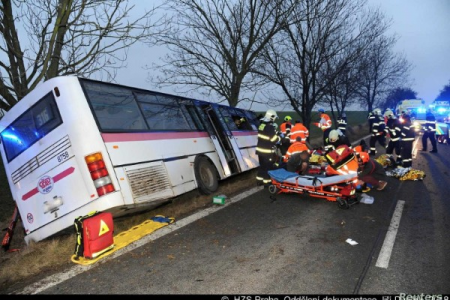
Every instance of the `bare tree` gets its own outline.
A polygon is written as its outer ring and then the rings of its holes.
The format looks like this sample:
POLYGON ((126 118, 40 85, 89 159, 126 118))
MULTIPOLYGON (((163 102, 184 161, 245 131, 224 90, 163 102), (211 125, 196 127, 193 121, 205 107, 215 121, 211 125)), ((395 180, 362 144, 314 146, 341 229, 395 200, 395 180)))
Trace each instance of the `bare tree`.
POLYGON ((242 0, 238 1, 228 0, 167 0, 165 4, 166 10, 172 12, 172 17, 169 21, 172 27, 169 33, 160 36, 160 43, 169 47, 171 53, 162 58, 162 64, 155 67, 162 69, 162 75, 150 79, 160 86, 180 85, 183 89, 187 87, 188 91, 200 89, 206 95, 214 94, 219 96, 221 101, 227 101, 229 105, 235 106, 240 102, 249 99, 241 98, 242 92, 256 92, 264 82, 252 76, 251 70, 264 47, 282 27, 286 22, 292 8, 298 0, 242 0))
POLYGON ((379 11, 364 11, 366 0, 355 1, 351 0, 304 0, 296 8, 291 16, 290 24, 271 41, 266 48, 264 59, 258 66, 259 74, 281 87, 285 97, 275 96, 274 100, 280 104, 289 102, 294 110, 301 115, 303 123, 309 128, 311 120, 311 114, 315 105, 327 100, 323 98, 330 92, 330 85, 338 80, 338 76, 356 62, 367 45, 386 30, 388 25, 379 11))
POLYGON ((346 66, 342 67, 341 60, 346 60, 349 54, 351 54, 346 51, 336 57, 329 58, 329 67, 326 69, 332 69, 334 65, 341 68, 334 77, 328 80, 328 87, 324 96, 324 98, 328 103, 331 110, 331 114, 334 121, 336 124, 337 117, 342 115, 347 107, 354 103, 357 99, 356 96, 356 92, 359 74, 358 73, 354 62, 346 64, 346 66))
POLYGON ((416 92, 410 88, 406 87, 397 87, 391 90, 390 90, 386 97, 384 101, 381 101, 380 106, 381 109, 384 110, 388 108, 390 108, 394 111, 395 108, 400 101, 407 99, 417 99, 417 92, 416 92))
POLYGON ((397 39, 395 36, 384 36, 378 38, 366 49, 359 66, 360 80, 357 91, 361 104, 367 107, 368 111, 372 111, 375 106, 382 104, 381 102, 393 88, 407 84, 411 65, 403 55, 392 51, 397 39))
POLYGON ((8 110, 41 82, 56 76, 72 74, 88 77, 97 72, 105 72, 109 79, 114 78, 117 68, 122 67, 126 59, 128 47, 139 41, 147 40, 152 36, 154 28, 159 25, 158 20, 152 21, 156 7, 141 13, 139 17, 130 18, 133 7, 128 4, 126 0, 43 0, 39 1, 7 0, 1 0, 0 5, 0 64, 0 108, 8 110))

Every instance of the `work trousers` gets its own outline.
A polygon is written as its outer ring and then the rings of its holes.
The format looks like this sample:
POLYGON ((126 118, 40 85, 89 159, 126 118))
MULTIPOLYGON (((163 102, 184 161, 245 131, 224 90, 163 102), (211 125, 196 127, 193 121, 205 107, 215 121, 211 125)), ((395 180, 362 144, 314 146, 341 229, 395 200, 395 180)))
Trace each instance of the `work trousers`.
POLYGON ((433 132, 431 132, 425 131, 422 137, 422 149, 426 151, 427 149, 427 139, 429 138, 432 145, 433 150, 437 150, 436 145, 435 133, 433 132))
POLYGON ((268 173, 268 171, 272 169, 274 161, 273 160, 273 154, 258 154, 259 164, 259 166, 256 179, 258 184, 268 184, 272 181, 268 173))
POLYGON ((401 151, 402 163, 402 167, 411 167, 412 165, 412 155, 413 141, 401 141, 401 151))
POLYGON ((376 143, 378 140, 378 142, 381 146, 386 147, 385 136, 383 135, 372 135, 369 142, 370 148, 369 154, 371 155, 375 155, 377 152, 376 147, 376 143))
POLYGON ((390 155, 391 157, 395 150, 395 152, 397 159, 397 163, 401 163, 401 151, 400 142, 399 140, 395 141, 390 140, 386 148, 386 154, 390 155))

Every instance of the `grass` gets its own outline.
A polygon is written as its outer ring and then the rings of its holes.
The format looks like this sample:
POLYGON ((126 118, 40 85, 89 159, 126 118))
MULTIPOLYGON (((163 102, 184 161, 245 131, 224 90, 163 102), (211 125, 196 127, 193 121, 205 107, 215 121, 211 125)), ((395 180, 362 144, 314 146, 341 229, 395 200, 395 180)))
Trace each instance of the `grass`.
MULTIPOLYGON (((25 245, 22 224, 18 221, 11 247, 22 249, 18 252, 6 253, 0 250, 0 293, 7 291, 12 291, 26 284, 67 268, 74 264, 69 260, 75 248, 75 234, 62 235, 36 243, 25 245)), ((178 220, 199 210, 212 206, 212 195, 201 195, 198 191, 194 190, 173 199, 166 204, 155 209, 135 215, 118 218, 114 220, 115 234, 122 232, 156 215, 163 215, 169 217, 173 217, 178 220)), ((218 191, 214 195, 224 194, 229 197, 255 186, 256 169, 227 179, 220 182, 218 191)), ((13 211, 14 205, 9 189, 2 163, 0 161, 0 224, 1 228, 5 228, 13 211)), ((352 142, 368 134, 368 127, 364 112, 347 112, 349 123, 355 126, 348 128, 347 133, 352 142)), ((311 129, 310 142, 315 147, 320 146, 322 133, 317 127, 317 131, 311 129)), ((294 114, 290 113, 291 116, 295 119, 294 114)))

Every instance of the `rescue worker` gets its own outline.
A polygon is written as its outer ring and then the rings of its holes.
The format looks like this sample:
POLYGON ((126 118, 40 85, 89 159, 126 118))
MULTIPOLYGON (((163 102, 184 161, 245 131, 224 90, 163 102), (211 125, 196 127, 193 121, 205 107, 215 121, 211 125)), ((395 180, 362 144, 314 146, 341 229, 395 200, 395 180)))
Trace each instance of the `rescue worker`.
POLYGON ((281 154, 285 156, 286 152, 291 144, 289 136, 291 132, 292 124, 292 119, 289 115, 284 118, 284 122, 280 125, 280 131, 283 137, 282 137, 280 149, 281 150, 281 154))
POLYGON ((400 141, 401 149, 402 167, 412 167, 412 152, 413 144, 415 137, 415 132, 414 127, 411 122, 410 114, 405 113, 402 117, 403 121, 401 132, 401 139, 400 141))
POLYGON ((291 156, 297 153, 300 153, 304 151, 308 151, 308 153, 310 152, 308 146, 303 142, 301 137, 299 136, 297 136, 296 140, 288 149, 286 153, 283 157, 283 161, 286 162, 288 161, 291 156))
POLYGON ((323 144, 325 148, 326 143, 326 139, 327 139, 332 126, 332 122, 329 116, 325 113, 324 109, 321 108, 318 110, 320 114, 320 120, 318 123, 314 123, 314 125, 318 126, 323 132, 323 144))
POLYGON ((427 140, 429 137, 433 149, 429 152, 434 153, 438 153, 437 148, 435 136, 436 130, 436 120, 430 109, 428 109, 426 115, 426 121, 424 125, 423 124, 424 133, 422 137, 422 151, 427 151, 427 140))
POLYGON ((338 118, 337 120, 338 126, 337 130, 338 128, 345 136, 347 124, 347 119, 346 114, 347 113, 343 112, 342 113, 338 118))
POLYGON ((258 172, 256 177, 257 181, 257 185, 268 185, 271 181, 268 171, 272 168, 275 162, 274 157, 275 149, 275 145, 282 139, 277 134, 276 130, 273 124, 276 118, 278 118, 277 114, 273 109, 269 109, 261 120, 261 123, 258 129, 258 139, 257 143, 256 152, 258 156, 259 161, 259 165, 258 172))
POLYGON ((367 120, 368 118, 369 126, 369 134, 371 134, 372 133, 372 129, 373 123, 375 119, 375 116, 373 112, 369 112, 368 116, 367 120))
POLYGON ((369 157, 369 154, 365 152, 360 152, 358 162, 359 166, 358 171, 358 179, 357 185, 365 185, 369 184, 373 187, 377 188, 377 190, 382 190, 386 187, 387 183, 387 176, 385 171, 382 165, 375 160, 369 157))
POLYGON ((401 156, 400 138, 401 134, 401 129, 402 125, 391 110, 387 110, 384 115, 387 119, 387 125, 385 129, 386 134, 389 134, 390 138, 389 142, 386 148, 386 153, 394 164, 401 164, 402 159, 401 156), (395 149, 396 161, 394 160, 393 155, 395 149))
POLYGON ((290 136, 289 134, 290 142, 290 143, 294 143, 297 139, 297 137, 301 137, 302 141, 305 142, 309 136, 309 130, 302 124, 300 120, 296 120, 295 123, 295 124, 291 129, 290 136))
POLYGON ((387 124, 388 118, 388 113, 389 115, 391 111, 393 113, 391 109, 389 108, 388 107, 385 111, 384 116, 384 123, 387 124))
POLYGON ((346 145, 351 148, 352 147, 350 142, 347 136, 345 136, 339 129, 335 129, 330 131, 328 138, 326 140, 326 144, 325 149, 328 153, 328 151, 332 151, 334 150, 341 145, 346 145))
POLYGON ((384 147, 386 146, 384 133, 385 125, 383 117, 381 115, 381 110, 378 108, 373 111, 373 113, 374 117, 372 127, 372 131, 370 140, 369 144, 370 148, 369 155, 373 156, 377 153, 376 146, 376 142, 378 141, 380 145, 384 147))
POLYGON ((308 151, 301 151, 303 152, 293 154, 289 159, 287 163, 286 170, 290 172, 296 172, 302 175, 306 174, 308 168, 310 155, 308 151))

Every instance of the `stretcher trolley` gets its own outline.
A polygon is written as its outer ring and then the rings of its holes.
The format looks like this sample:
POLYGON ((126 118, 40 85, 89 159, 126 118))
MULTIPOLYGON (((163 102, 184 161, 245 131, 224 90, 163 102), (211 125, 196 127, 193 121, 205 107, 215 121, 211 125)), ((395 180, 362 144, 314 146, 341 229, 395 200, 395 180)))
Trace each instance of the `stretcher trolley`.
POLYGON ((340 146, 334 151, 326 155, 327 160, 330 164, 326 166, 324 173, 309 175, 300 175, 294 172, 289 172, 282 168, 276 170, 272 170, 268 172, 272 180, 271 184, 268 188, 269 192, 273 195, 284 193, 290 193, 305 194, 319 198, 323 198, 329 201, 336 202, 340 208, 346 209, 355 204, 359 203, 359 199, 356 194, 356 187, 358 179, 357 175, 358 163, 353 151, 346 146, 340 146))

